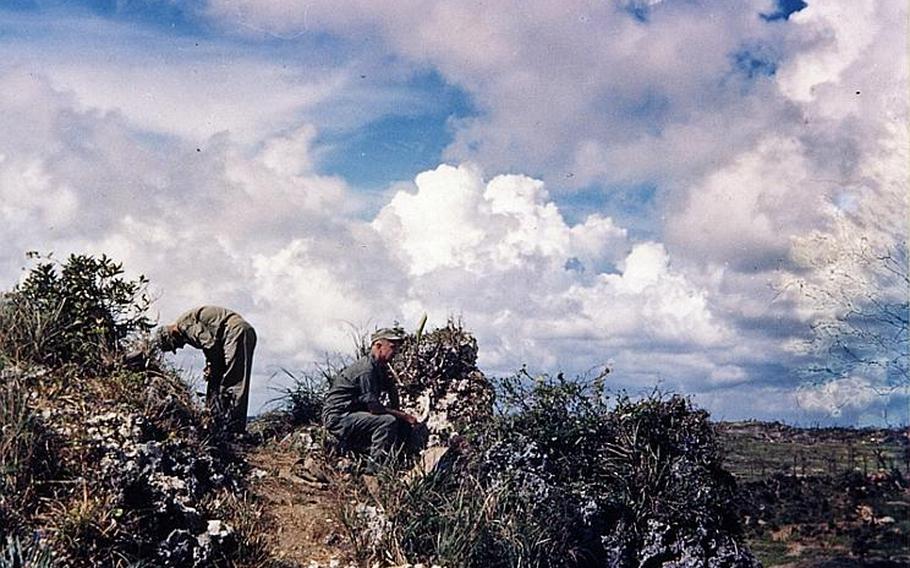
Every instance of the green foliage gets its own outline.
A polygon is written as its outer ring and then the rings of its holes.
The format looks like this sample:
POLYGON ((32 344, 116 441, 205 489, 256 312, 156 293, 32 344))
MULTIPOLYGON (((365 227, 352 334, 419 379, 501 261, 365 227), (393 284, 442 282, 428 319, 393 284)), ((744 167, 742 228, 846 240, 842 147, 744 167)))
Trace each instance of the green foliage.
POLYGON ((117 565, 115 559, 123 555, 117 550, 115 537, 120 535, 111 528, 116 526, 114 516, 114 496, 108 492, 101 493, 92 488, 90 496, 87 484, 83 482, 81 492, 74 492, 52 503, 49 508, 52 519, 53 542, 55 547, 60 550, 68 565, 76 566, 103 565, 117 565))
POLYGON ((534 378, 522 373, 498 382, 497 415, 473 431, 469 450, 455 463, 456 472, 407 481, 387 472, 374 501, 377 512, 368 518, 349 509, 346 518, 362 560, 375 560, 388 553, 395 562, 431 562, 462 566, 642 566, 686 558, 697 565, 754 566, 752 556, 738 544, 738 524, 732 513, 733 479, 721 469, 721 451, 707 413, 692 406, 684 397, 653 394, 636 401, 625 395, 606 397, 598 381, 567 380, 563 376, 534 378), (375 530, 379 518, 382 530, 375 530))
POLYGON ((635 402, 624 394, 608 400, 596 382, 570 381, 561 376, 533 378, 521 375, 500 382, 499 417, 474 440, 485 449, 477 467, 492 484, 509 486, 508 494, 523 530, 538 534, 524 553, 531 565, 549 565, 555 557, 583 559, 610 558, 621 565, 634 565, 641 560, 656 525, 685 530, 707 522, 707 532, 716 532, 735 523, 724 510, 732 494, 731 480, 720 468, 721 454, 706 412, 695 409, 686 399, 678 396, 665 397, 655 393, 635 402))
POLYGON ((147 292, 147 281, 143 275, 134 280, 125 278, 122 265, 103 255, 99 258, 88 255, 71 255, 62 263, 30 253, 30 258, 39 259, 23 281, 0 299, 0 351, 14 361, 25 361, 55 366, 66 364, 78 365, 84 372, 98 372, 104 368, 108 356, 119 349, 123 340, 135 333, 150 330, 153 324, 146 315, 150 302, 147 292))

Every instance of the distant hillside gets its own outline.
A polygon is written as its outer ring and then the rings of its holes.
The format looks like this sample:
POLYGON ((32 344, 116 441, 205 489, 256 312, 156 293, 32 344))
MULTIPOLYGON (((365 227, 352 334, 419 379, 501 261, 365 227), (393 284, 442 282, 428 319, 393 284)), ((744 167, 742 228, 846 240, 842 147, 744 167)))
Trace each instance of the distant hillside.
POLYGON ((725 464, 738 480, 739 510, 750 545, 765 566, 840 567, 859 566, 910 567, 910 440, 907 429, 796 428, 777 423, 738 422, 717 424, 726 453, 725 464))

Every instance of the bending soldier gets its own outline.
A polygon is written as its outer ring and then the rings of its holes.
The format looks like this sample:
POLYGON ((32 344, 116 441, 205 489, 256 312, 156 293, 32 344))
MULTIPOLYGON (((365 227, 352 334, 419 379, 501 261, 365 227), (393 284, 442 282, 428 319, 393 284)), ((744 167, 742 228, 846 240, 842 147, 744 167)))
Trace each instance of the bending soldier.
POLYGON ((207 382, 206 403, 216 417, 223 419, 228 429, 236 433, 244 432, 246 427, 252 360, 257 338, 254 328, 238 314, 228 309, 216 306, 201 306, 185 312, 172 324, 159 328, 155 340, 157 347, 163 351, 174 352, 187 344, 203 351, 206 361, 205 377, 207 382))

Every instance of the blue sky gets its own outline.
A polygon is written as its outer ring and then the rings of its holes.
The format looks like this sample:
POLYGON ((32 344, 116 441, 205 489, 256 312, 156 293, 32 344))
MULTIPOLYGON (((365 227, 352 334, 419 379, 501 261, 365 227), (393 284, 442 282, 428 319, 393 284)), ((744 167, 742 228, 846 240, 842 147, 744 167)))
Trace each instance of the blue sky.
MULTIPOLYGON (((808 383, 804 369, 828 356, 810 330, 839 312, 827 300, 863 301, 869 294, 906 299, 904 287, 882 285, 872 268, 851 264, 855 242, 906 250, 906 127, 906 28, 905 7, 884 0, 857 7, 853 3, 756 0, 739 4, 709 1, 503 2, 404 0, 386 3, 225 0, 64 2, 20 0, 0 6, 0 210, 4 223, 0 276, 11 285, 19 275, 25 250, 106 252, 150 277, 160 298, 156 306, 163 322, 196 302, 227 304, 247 315, 261 333, 253 401, 269 399, 275 368, 308 366, 328 352, 347 350, 350 331, 429 316, 431 325, 459 316, 480 339, 482 368, 494 375, 526 366, 535 371, 580 373, 609 364, 615 387, 646 391, 658 383, 692 396, 719 417, 780 419, 812 423, 874 423, 906 413, 906 392, 879 394, 890 379, 870 368, 845 371, 817 385, 808 383), (862 274, 848 283, 829 274, 862 274)), ((198 358, 186 353, 180 362, 198 367, 198 358)))
MULTIPOLYGON (((423 104, 417 107, 390 109, 389 113, 354 129, 337 129, 327 128, 319 142, 331 147, 319 164, 322 173, 341 176, 356 186, 366 188, 380 188, 396 181, 409 179, 417 172, 433 168, 440 163, 443 151, 451 141, 453 134, 451 122, 476 114, 468 95, 456 87, 446 84, 436 72, 419 72, 404 82, 404 88, 418 93, 423 104)), ((366 68, 360 76, 365 80, 368 72, 366 68)))

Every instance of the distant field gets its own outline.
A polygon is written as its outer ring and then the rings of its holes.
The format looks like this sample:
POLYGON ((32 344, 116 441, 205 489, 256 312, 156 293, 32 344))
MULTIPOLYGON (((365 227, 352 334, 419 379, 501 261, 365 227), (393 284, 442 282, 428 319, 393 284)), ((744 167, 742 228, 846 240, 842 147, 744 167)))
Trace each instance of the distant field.
POLYGON ((750 545, 765 566, 811 567, 890 566, 910 567, 910 441, 906 430, 802 429, 775 423, 740 422, 717 424, 727 454, 725 467, 735 475, 740 488, 740 510, 750 545))

